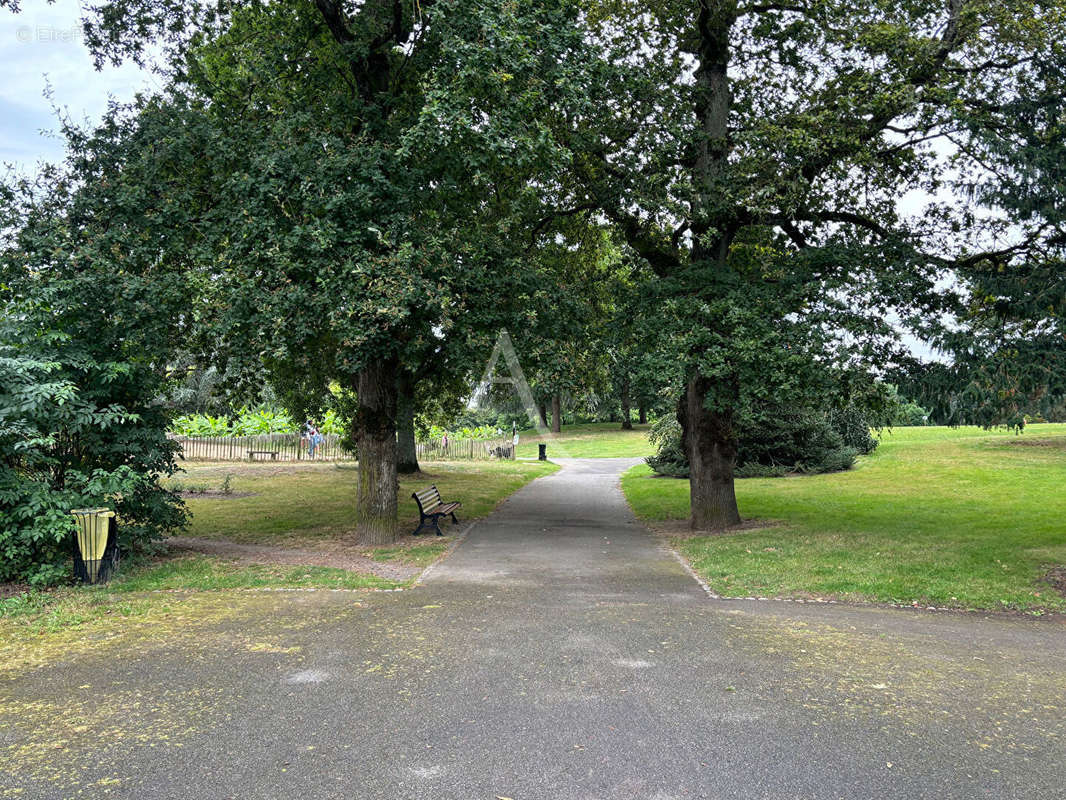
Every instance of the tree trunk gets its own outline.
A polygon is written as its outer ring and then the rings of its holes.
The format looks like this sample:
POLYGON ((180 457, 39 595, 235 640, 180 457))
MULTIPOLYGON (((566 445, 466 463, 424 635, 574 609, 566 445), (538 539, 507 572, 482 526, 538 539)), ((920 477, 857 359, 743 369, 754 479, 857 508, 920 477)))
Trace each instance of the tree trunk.
POLYGON ((546 404, 543 402, 538 402, 538 411, 541 425, 546 429, 548 428, 548 424, 546 404))
POLYGON ((627 375, 623 380, 621 387, 621 414, 622 418, 621 427, 624 430, 633 430, 631 419, 630 382, 627 375))
POLYGON ((561 433, 561 400, 560 393, 557 392, 553 394, 551 402, 552 404, 552 424, 551 429, 553 433, 561 433))
POLYGON ((643 424, 647 424, 647 410, 646 406, 643 402, 639 404, 638 414, 639 412, 639 423, 643 425, 643 424))
POLYGON ((420 468, 417 459, 414 424, 415 402, 415 389, 416 383, 413 375, 402 367, 397 374, 397 406, 396 419, 398 452, 397 471, 401 474, 417 473, 420 468))
POLYGON ((395 358, 387 361, 376 361, 369 364, 359 373, 357 381, 358 405, 353 424, 353 433, 359 461, 359 478, 356 521, 356 538, 362 544, 381 545, 393 542, 398 534, 397 497, 396 381, 397 364, 395 358))
MULTIPOLYGON (((736 230, 737 208, 723 207, 722 197, 728 195, 724 187, 731 145, 728 126, 732 95, 728 72, 730 32, 737 16, 737 3, 700 0, 697 21, 698 45, 696 55, 694 106, 699 131, 692 176, 696 191, 693 216, 691 262, 706 270, 728 271, 729 247, 736 230)), ((690 471, 691 528, 695 530, 719 530, 740 522, 734 490, 733 471, 736 453, 731 416, 728 412, 708 410, 704 405, 712 381, 697 374, 688 383, 678 409, 690 471)))
POLYGON ((685 394, 679 403, 678 416, 682 426, 685 450, 689 460, 691 517, 690 526, 693 530, 720 530, 739 523, 740 518, 735 495, 733 471, 736 453, 731 422, 726 416, 706 409, 704 403, 710 382, 707 378, 697 377, 689 381, 685 394))

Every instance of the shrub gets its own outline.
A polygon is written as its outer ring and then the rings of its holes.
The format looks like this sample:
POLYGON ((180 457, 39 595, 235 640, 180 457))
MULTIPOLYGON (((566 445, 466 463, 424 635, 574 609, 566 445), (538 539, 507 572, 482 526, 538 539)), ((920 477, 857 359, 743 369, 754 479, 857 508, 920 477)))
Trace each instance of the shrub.
POLYGON ((328 409, 323 416, 320 428, 321 432, 328 434, 344 434, 347 427, 344 420, 339 412, 334 409, 328 409))
POLYGON ((833 428, 840 436, 845 447, 852 448, 860 454, 868 454, 877 448, 879 440, 872 435, 870 425, 864 412, 853 405, 841 409, 831 410, 828 414, 829 421, 833 428))
MULTIPOLYGON (((260 406, 253 409, 242 407, 234 417, 216 416, 205 414, 190 414, 176 417, 171 424, 171 431, 181 436, 206 437, 251 436, 277 433, 290 434, 298 432, 298 426, 286 411, 266 406, 260 406)), ((341 433, 343 425, 335 411, 326 411, 322 428, 325 433, 341 433)))
POLYGON ((843 439, 824 414, 804 410, 796 411, 775 409, 743 417, 736 425, 738 444, 737 467, 756 464, 768 467, 782 467, 790 471, 813 473, 835 471, 850 468, 854 461, 856 449, 847 447, 843 439))
POLYGON ((737 478, 783 477, 791 471, 788 467, 780 466, 771 466, 750 462, 736 467, 733 475, 737 478))
MULTIPOLYGON (((206 414, 186 414, 173 419, 170 430, 179 436, 202 437, 251 436, 278 433, 291 434, 299 432, 300 428, 288 412, 267 406, 260 406, 253 409, 242 407, 235 417, 213 416, 206 414)), ((319 430, 327 434, 344 434, 346 428, 342 414, 334 409, 328 409, 323 415, 319 430)))
POLYGON ((682 432, 680 424, 675 415, 665 415, 653 424, 649 432, 649 440, 657 451, 656 455, 647 458, 646 463, 659 474, 675 477, 688 477, 689 473, 688 461, 682 445, 682 432))
MULTIPOLYGON (((847 444, 824 414, 808 411, 776 411, 748 415, 737 423, 738 450, 734 475, 739 478, 754 477, 778 477, 794 472, 815 473, 849 470, 860 450, 847 444)), ((680 425, 674 415, 660 418, 652 427, 648 437, 657 450, 656 455, 645 459, 649 466, 660 474, 676 477, 689 477, 688 461, 682 446, 680 425)))
MULTIPOLYGON (((446 432, 451 442, 455 441, 472 439, 479 440, 497 438, 496 428, 487 426, 473 427, 475 428, 466 427, 453 430, 434 425, 429 428, 426 435, 427 441, 440 440, 446 432)), ((506 434, 510 434, 509 429, 506 434)))
POLYGON ((231 435, 232 431, 230 420, 223 416, 213 416, 206 414, 190 414, 177 417, 171 422, 171 430, 178 435, 194 437, 214 437, 231 435))
POLYGON ((186 516, 179 498, 159 486, 158 478, 174 473, 174 445, 165 438, 166 421, 160 408, 150 401, 158 393, 152 370, 121 362, 102 362, 64 334, 34 330, 32 315, 25 311, 0 317, 0 581, 25 581, 37 585, 53 584, 70 574, 70 551, 74 526, 72 508, 106 506, 118 511, 120 543, 124 549, 159 537, 184 524, 186 516))

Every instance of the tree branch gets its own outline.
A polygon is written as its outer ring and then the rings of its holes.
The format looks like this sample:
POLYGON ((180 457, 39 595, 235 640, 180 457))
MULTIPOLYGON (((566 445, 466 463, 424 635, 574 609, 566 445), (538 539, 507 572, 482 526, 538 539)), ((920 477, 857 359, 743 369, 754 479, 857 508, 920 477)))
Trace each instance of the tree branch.
POLYGON ((576 206, 572 208, 554 210, 545 217, 538 221, 531 232, 530 240, 530 249, 534 245, 537 235, 552 222, 560 218, 570 217, 581 213, 585 211, 590 211, 594 210, 598 207, 596 203, 588 202, 576 206))

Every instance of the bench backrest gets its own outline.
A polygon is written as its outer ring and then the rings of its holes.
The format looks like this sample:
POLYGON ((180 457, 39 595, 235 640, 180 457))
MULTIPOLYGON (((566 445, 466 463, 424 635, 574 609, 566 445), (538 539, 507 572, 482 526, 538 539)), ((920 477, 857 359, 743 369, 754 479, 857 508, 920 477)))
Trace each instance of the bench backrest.
POLYGON ((416 500, 422 513, 425 514, 429 513, 438 506, 442 504, 441 497, 435 485, 421 492, 416 492, 412 495, 416 500))

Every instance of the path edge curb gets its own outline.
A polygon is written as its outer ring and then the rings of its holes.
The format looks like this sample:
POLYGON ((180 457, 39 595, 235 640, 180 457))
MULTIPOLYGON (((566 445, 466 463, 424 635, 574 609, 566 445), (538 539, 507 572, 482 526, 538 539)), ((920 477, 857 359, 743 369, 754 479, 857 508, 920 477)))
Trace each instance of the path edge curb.
POLYGON ((467 525, 451 544, 440 556, 424 569, 411 583, 409 588, 414 588, 422 585, 425 579, 459 547, 469 534, 477 525, 482 520, 478 519, 467 525))

